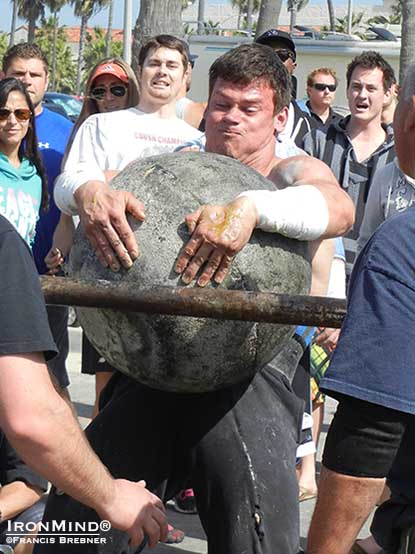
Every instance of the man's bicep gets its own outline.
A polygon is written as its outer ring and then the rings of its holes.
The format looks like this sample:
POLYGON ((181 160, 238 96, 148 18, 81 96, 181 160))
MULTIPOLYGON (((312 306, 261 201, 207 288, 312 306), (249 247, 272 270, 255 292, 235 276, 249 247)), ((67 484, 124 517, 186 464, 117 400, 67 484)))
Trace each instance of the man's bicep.
POLYGON ((38 396, 52 391, 53 387, 43 355, 40 351, 34 353, 30 353, 7 355, 0 355, 0 426, 5 430, 6 434, 11 431, 15 432, 18 419, 23 417, 28 425, 30 425, 30 406, 37 402, 38 396))
POLYGON ((305 184, 319 186, 339 186, 339 185, 331 169, 323 162, 311 156, 294 156, 281 161, 271 173, 270 178, 276 185, 279 189, 291 186, 296 186, 305 184))

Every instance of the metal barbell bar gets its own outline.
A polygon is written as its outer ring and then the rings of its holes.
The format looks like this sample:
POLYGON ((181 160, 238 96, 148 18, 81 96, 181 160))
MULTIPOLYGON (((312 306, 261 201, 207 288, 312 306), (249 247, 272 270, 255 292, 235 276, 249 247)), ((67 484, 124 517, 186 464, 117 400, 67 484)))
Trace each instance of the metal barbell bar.
POLYGON ((124 283, 120 284, 101 280, 92 282, 77 280, 65 277, 57 277, 41 276, 41 284, 46 303, 50 304, 117 309, 133 312, 144 312, 207 318, 263 322, 340 328, 346 312, 346 300, 323 297, 279 294, 270 292, 256 292, 213 288, 207 289, 183 287, 163 287, 159 286, 140 288, 135 285, 124 283))

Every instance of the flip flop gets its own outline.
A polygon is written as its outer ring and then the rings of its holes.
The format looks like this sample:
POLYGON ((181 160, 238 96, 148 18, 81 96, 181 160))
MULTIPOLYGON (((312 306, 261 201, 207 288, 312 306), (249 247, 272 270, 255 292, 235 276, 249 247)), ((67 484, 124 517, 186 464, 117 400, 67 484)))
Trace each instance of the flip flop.
POLYGON ((317 497, 317 491, 315 491, 315 492, 300 486, 299 489, 299 502, 301 502, 313 499, 317 497))
POLYGON ((172 525, 168 524, 168 537, 166 541, 167 544, 174 544, 181 543, 184 539, 185 533, 181 530, 173 527, 172 525))

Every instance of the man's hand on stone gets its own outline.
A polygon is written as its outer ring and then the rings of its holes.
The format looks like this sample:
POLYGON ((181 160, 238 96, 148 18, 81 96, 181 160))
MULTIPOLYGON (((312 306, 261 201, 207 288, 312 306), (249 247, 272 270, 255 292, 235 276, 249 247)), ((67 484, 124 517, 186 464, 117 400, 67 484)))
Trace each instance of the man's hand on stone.
POLYGON ((142 222, 145 217, 143 204, 130 192, 113 190, 106 184, 100 181, 89 181, 77 189, 74 196, 78 206, 80 220, 101 264, 105 267, 109 267, 114 271, 119 271, 120 263, 127 269, 131 267, 140 252, 133 232, 125 215, 129 213, 142 222))
POLYGON ((135 483, 121 479, 114 480, 114 493, 112 496, 110 505, 99 511, 100 517, 104 520, 109 520, 112 526, 127 533, 131 539, 131 545, 135 547, 141 544, 145 536, 148 538, 148 543, 151 548, 156 546, 159 541, 166 542, 168 531, 164 505, 158 497, 145 488, 146 483, 142 481, 135 483))
POLYGON ((197 284, 203 287, 212 279, 217 283, 222 283, 228 272, 234 257, 248 242, 257 223, 258 214, 255 206, 249 198, 241 197, 224 206, 205 205, 186 217, 187 226, 192 236, 181 252, 175 266, 175 272, 182 274, 183 283, 190 283, 202 268, 197 284))

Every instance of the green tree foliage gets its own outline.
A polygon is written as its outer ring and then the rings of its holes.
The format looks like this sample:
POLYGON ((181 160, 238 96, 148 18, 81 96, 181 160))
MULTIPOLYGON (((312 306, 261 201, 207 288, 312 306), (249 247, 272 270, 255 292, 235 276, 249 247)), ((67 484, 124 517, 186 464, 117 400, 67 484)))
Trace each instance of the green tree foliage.
MULTIPOLYGON (((95 27, 92 33, 86 32, 86 41, 83 59, 83 76, 84 74, 83 82, 85 82, 93 66, 106 56, 106 33, 100 27, 95 27)), ((110 57, 122 57, 123 45, 122 41, 113 41, 112 39, 110 46, 110 57)))
MULTIPOLYGON (((232 7, 237 8, 239 13, 238 16, 238 29, 247 27, 248 0, 232 0, 232 7)), ((252 13, 254 14, 259 12, 261 5, 261 0, 254 0, 252 4, 252 13)))
MULTIPOLYGON (((64 26, 57 28, 56 45, 56 74, 55 78, 56 86, 56 91, 73 93, 75 86, 75 78, 76 72, 70 48, 68 44, 64 26)), ((47 19, 42 19, 42 26, 37 30, 36 37, 36 42, 45 54, 51 68, 53 61, 53 47, 54 17, 47 19)))
MULTIPOLYGON (((357 13, 353 12, 352 15, 351 30, 351 34, 356 35, 363 39, 366 39, 365 31, 366 27, 366 24, 363 19, 366 13, 362 11, 357 13)), ((348 23, 348 18, 347 13, 344 17, 340 18, 336 18, 335 31, 339 33, 347 33, 348 23)), ((327 31, 329 30, 326 25, 321 31, 327 31)))
POLYGON ((44 16, 45 10, 45 4, 43 0, 17 0, 18 12, 19 17, 20 17, 28 22, 28 42, 34 42, 35 34, 36 22, 39 18, 44 16))
POLYGON ((3 57, 8 47, 8 43, 7 34, 3 32, 0 32, 0 58, 4 58, 3 57))
POLYGON ((88 22, 91 17, 102 9, 107 6, 109 0, 70 0, 70 2, 73 7, 75 16, 81 18, 78 60, 76 78, 76 93, 79 94, 81 89, 82 69, 83 54, 86 37, 85 36, 88 22))

